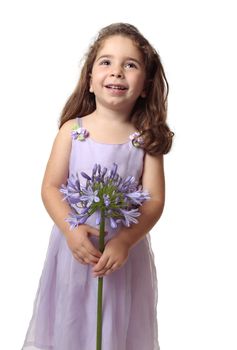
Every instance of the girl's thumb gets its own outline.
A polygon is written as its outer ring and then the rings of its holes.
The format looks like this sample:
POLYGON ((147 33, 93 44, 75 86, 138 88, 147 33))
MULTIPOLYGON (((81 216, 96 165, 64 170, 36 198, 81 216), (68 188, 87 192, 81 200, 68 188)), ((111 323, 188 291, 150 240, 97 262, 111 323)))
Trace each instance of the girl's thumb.
MULTIPOLYGON (((100 234, 99 229, 93 227, 89 225, 88 225, 90 229, 89 228, 89 233, 94 234, 92 235, 99 236, 100 234)), ((108 232, 106 230, 105 232, 105 236, 106 236, 108 232)))
POLYGON ((96 236, 99 236, 99 230, 98 229, 93 227, 89 225, 88 224, 89 228, 89 233, 96 236))

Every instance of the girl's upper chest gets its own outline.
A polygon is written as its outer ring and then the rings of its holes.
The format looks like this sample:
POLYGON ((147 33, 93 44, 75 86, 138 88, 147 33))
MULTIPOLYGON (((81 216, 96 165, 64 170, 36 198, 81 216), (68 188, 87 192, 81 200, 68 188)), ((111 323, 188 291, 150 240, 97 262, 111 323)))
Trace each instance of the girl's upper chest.
MULTIPOLYGON (((74 141, 86 141, 91 142, 95 144, 109 146, 117 145, 116 146, 122 145, 131 144, 135 147, 140 148, 142 148, 143 144, 143 138, 141 137, 139 132, 135 132, 131 133, 125 141, 120 143, 112 142, 105 142, 97 140, 91 136, 89 129, 84 127, 82 124, 82 118, 76 118, 75 124, 74 125, 72 129, 71 135, 74 141)), ((110 134, 108 138, 106 139, 113 139, 110 134)))

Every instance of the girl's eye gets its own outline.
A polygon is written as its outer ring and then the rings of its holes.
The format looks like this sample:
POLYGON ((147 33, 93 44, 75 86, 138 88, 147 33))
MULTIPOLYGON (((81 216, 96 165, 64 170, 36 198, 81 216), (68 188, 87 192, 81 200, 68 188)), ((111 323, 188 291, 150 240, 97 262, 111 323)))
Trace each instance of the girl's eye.
POLYGON ((133 62, 129 62, 125 64, 125 67, 128 68, 137 68, 137 67, 133 62))
POLYGON ((100 65, 109 65, 110 63, 110 61, 108 60, 102 60, 100 63, 100 65))

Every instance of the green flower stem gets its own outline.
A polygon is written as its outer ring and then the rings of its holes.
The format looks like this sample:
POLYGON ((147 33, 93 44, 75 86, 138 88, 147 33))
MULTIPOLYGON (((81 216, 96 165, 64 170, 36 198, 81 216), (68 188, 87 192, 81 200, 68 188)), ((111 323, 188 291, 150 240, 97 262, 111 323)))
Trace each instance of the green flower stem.
MULTIPOLYGON (((97 333, 96 346, 96 350, 101 350, 102 348, 102 305, 103 285, 103 277, 98 277, 98 289, 97 308, 97 333)), ((104 209, 101 209, 101 215, 100 228, 99 245, 99 249, 103 254, 104 248, 104 238, 105 220, 105 216, 104 209)))

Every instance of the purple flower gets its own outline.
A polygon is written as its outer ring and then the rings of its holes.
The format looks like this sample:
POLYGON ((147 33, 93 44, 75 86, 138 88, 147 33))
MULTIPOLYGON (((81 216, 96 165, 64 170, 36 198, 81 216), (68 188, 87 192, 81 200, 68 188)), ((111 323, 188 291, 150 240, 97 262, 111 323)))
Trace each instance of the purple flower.
POLYGON ((124 217, 124 219, 122 219, 122 223, 123 222, 125 226, 130 226, 131 221, 132 223, 136 223, 139 221, 135 218, 139 216, 140 216, 140 212, 139 214, 137 207, 136 209, 127 210, 121 209, 120 210, 124 217))
POLYGON ((111 171, 110 172, 110 177, 112 180, 115 176, 117 172, 118 165, 115 163, 113 163, 113 166, 111 171))
POLYGON ((89 131, 88 133, 87 129, 80 127, 79 128, 77 124, 76 126, 74 126, 71 134, 73 139, 81 141, 84 141, 86 137, 90 136, 89 135, 89 131))
POLYGON ((98 210, 96 212, 96 225, 99 225, 101 220, 101 212, 102 211, 98 210))
POLYGON ((81 172, 81 175, 88 180, 91 180, 91 177, 84 172, 81 172))
POLYGON ((141 192, 137 191, 135 192, 125 193, 125 196, 131 200, 132 202, 136 204, 141 205, 143 201, 150 198, 149 194, 147 193, 149 192, 141 192))
POLYGON ((104 177, 107 171, 107 169, 105 166, 102 171, 101 178, 105 178, 104 177))
POLYGON ((75 177, 73 174, 68 180, 66 185, 63 184, 60 189, 60 192, 64 194, 64 196, 63 200, 67 199, 71 204, 75 204, 79 202, 80 200, 80 183, 78 177, 75 177))
POLYGON ((128 137, 132 140, 133 145, 136 147, 141 147, 144 143, 144 141, 140 133, 138 132, 136 132, 132 134, 128 137))
POLYGON ((68 218, 66 220, 70 225, 70 229, 74 229, 76 227, 81 224, 84 224, 88 218, 89 216, 87 213, 86 215, 82 214, 70 213, 68 218))
POLYGON ((112 218, 114 217, 110 217, 109 220, 110 220, 110 224, 111 228, 117 228, 118 224, 117 226, 117 222, 112 218))
POLYGON ((92 172, 92 179, 94 177, 97 171, 98 167, 98 166, 99 165, 95 164, 93 169, 92 172))
POLYGON ((110 199, 109 195, 105 194, 103 196, 105 206, 108 207, 110 204, 110 199))
POLYGON ((89 216, 95 213, 96 215, 96 223, 97 225, 101 223, 101 211, 103 210, 104 214, 104 218, 109 218, 109 223, 111 228, 116 228, 121 221, 126 226, 139 221, 135 218, 140 215, 138 208, 144 201, 150 198, 148 192, 142 190, 142 186, 138 184, 134 176, 127 176, 126 178, 122 178, 118 173, 118 165, 114 162, 110 171, 105 166, 102 170, 100 164, 95 164, 92 170, 92 174, 90 177, 86 172, 81 172, 81 174, 87 181, 85 186, 81 186, 78 175, 76 176, 70 176, 66 186, 62 185, 60 190, 64 195, 64 197, 75 211, 77 213, 72 213, 67 221, 69 222, 72 227, 85 223, 89 216))
POLYGON ((127 178, 122 180, 119 186, 119 188, 122 192, 126 193, 128 192, 132 192, 137 190, 138 183, 137 182, 133 176, 128 176, 127 178))
POLYGON ((92 187, 90 186, 86 187, 88 188, 83 188, 82 193, 84 193, 80 196, 80 200, 83 202, 86 202, 87 207, 92 206, 90 205, 94 202, 99 202, 100 200, 100 198, 96 195, 98 194, 98 190, 94 191, 92 187))

